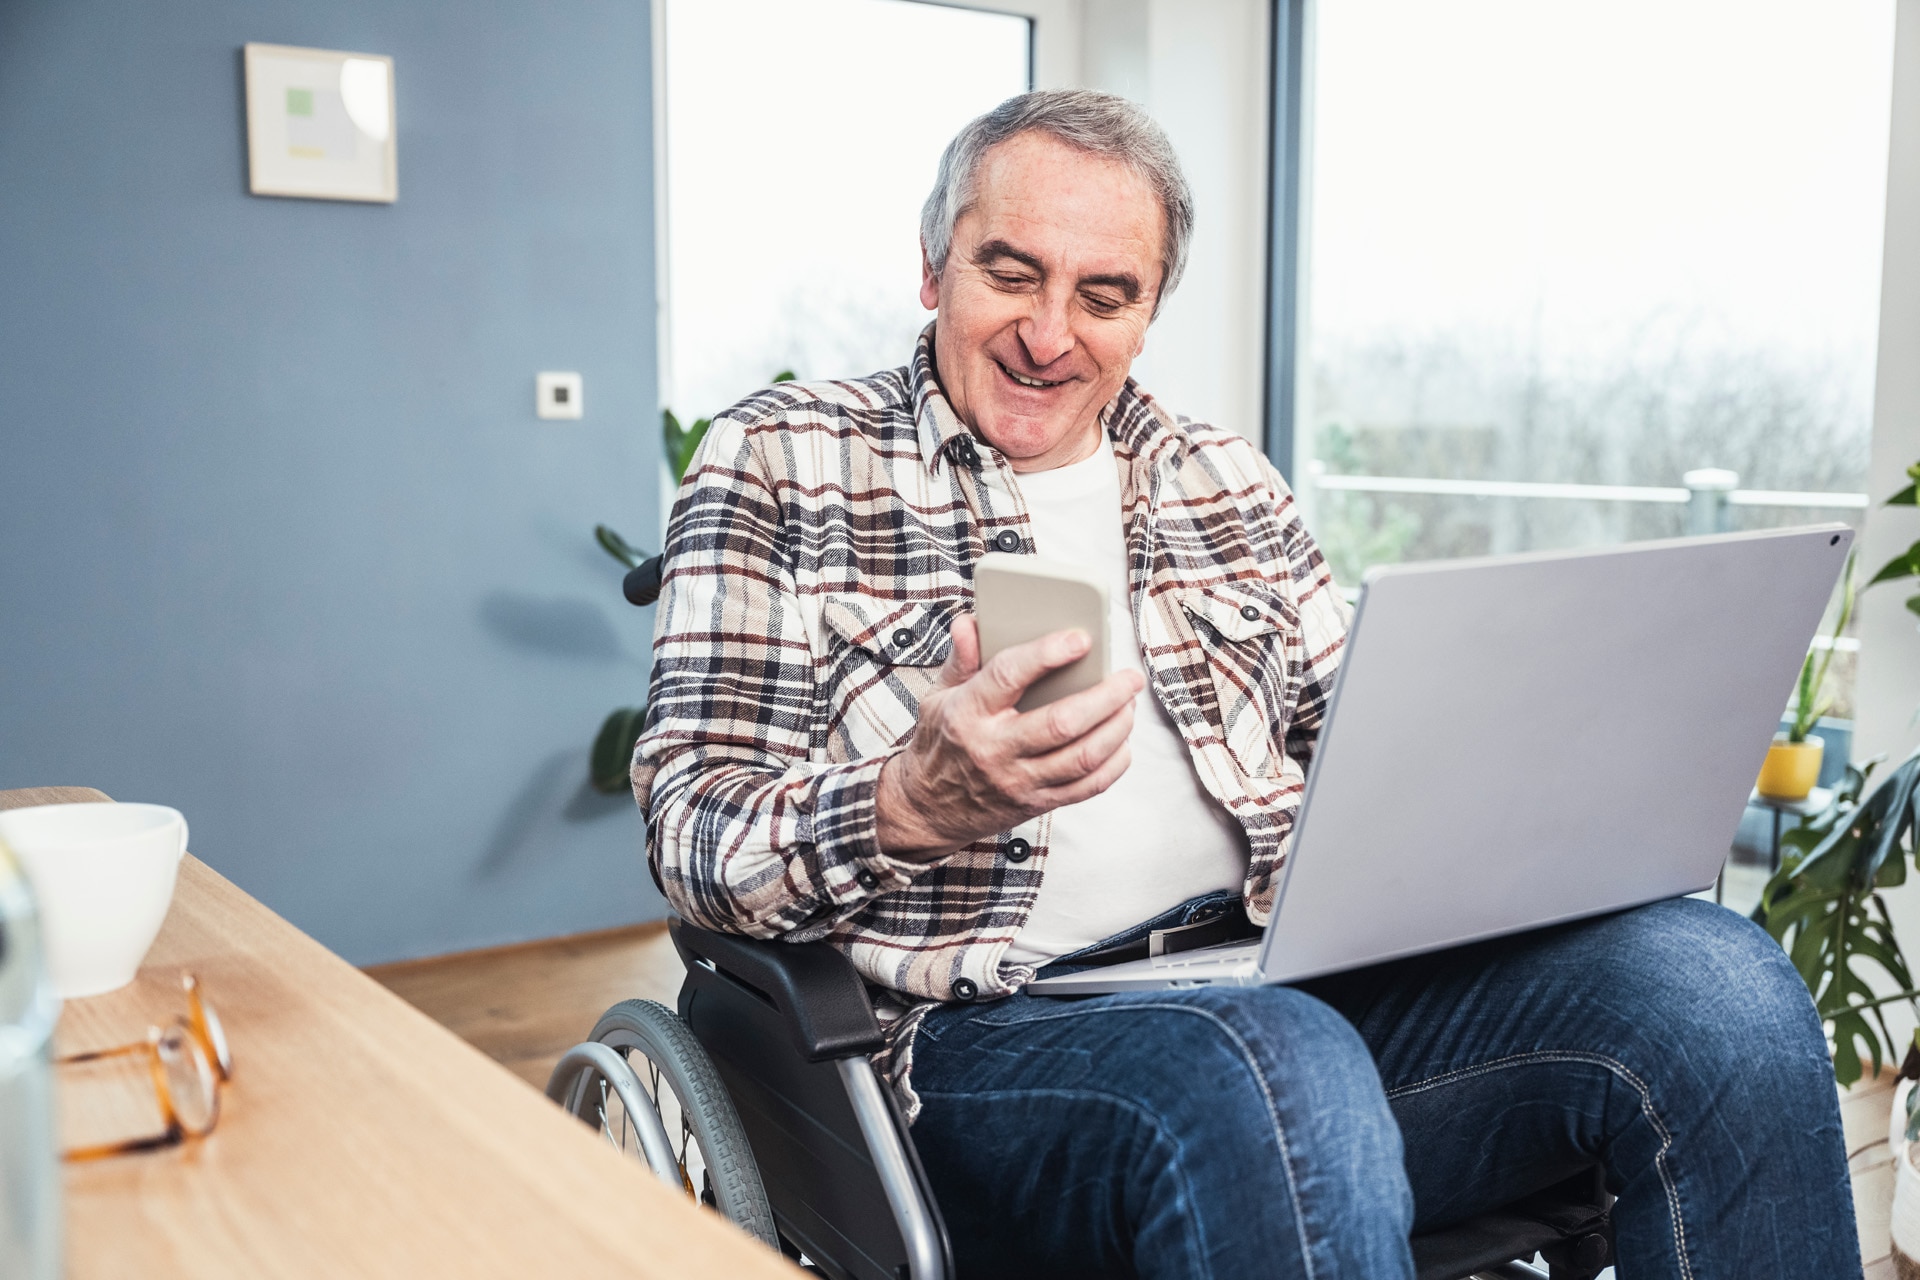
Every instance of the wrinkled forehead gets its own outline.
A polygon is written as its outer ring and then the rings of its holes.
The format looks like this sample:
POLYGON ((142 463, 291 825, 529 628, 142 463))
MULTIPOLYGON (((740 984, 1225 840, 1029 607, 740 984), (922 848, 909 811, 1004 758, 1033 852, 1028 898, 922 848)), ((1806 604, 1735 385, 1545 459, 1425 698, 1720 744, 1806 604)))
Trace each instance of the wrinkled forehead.
POLYGON ((979 245, 1008 244, 1041 260, 1050 267, 1105 272, 1128 269, 1150 284, 1158 280, 1165 214, 1149 181, 1123 162, 1086 152, 1044 134, 1027 132, 997 145, 983 155, 968 201, 956 225, 956 249, 971 256, 979 245))

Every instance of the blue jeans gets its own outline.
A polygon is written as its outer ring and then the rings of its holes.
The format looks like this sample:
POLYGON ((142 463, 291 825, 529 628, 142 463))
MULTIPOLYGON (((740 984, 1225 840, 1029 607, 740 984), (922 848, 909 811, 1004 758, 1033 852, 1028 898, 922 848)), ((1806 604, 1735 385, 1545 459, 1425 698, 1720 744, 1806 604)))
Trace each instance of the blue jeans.
POLYGON ((1621 1280, 1841 1280, 1861 1274, 1840 1118, 1823 1034, 1807 992, 1779 947, 1749 921, 1708 902, 1679 900, 1294 986, 1188 989, 1067 999, 1026 996, 935 1010, 916 1041, 914 1079, 925 1106, 912 1132, 950 1230, 962 1276, 1338 1277, 1411 1280, 1410 1234, 1456 1222, 1602 1162, 1613 1194, 1621 1280))

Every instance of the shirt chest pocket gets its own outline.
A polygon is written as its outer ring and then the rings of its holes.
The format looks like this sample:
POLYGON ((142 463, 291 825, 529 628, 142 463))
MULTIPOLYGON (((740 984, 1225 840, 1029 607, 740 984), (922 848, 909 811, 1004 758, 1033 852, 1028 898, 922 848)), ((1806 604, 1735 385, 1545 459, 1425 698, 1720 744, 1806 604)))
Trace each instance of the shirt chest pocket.
POLYGON ((950 650, 952 621, 966 606, 958 599, 915 601, 882 598, 858 593, 842 593, 827 598, 822 606, 823 648, 816 656, 820 664, 829 760, 859 759, 896 747, 909 737, 915 725, 920 700, 933 688, 950 650))
POLYGON ((1275 776, 1286 765, 1280 746, 1299 700, 1301 663, 1299 615, 1292 602, 1276 587, 1258 579, 1179 590, 1178 603, 1189 616, 1204 652, 1215 701, 1214 718, 1228 751, 1249 776, 1275 776))

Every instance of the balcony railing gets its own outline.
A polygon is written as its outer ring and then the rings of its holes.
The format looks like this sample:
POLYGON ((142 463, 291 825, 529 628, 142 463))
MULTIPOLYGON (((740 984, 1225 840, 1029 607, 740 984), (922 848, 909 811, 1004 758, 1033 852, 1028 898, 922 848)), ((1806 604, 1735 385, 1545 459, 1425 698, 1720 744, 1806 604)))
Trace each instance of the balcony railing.
POLYGON ((1622 502, 1686 505, 1688 533, 1724 532, 1729 508, 1736 506, 1779 507, 1825 510, 1865 510, 1870 502, 1865 493, 1739 489, 1736 472, 1710 468, 1686 472, 1679 487, 1668 487, 1355 475, 1327 473, 1317 460, 1309 465, 1313 485, 1320 490, 1475 497, 1622 502))

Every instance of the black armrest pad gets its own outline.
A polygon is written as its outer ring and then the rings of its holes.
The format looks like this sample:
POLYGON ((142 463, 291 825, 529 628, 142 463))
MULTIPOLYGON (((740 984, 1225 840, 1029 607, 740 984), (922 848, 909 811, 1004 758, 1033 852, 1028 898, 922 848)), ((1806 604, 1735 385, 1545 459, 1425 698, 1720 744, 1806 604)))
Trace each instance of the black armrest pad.
POLYGON ((669 924, 670 936, 687 966, 710 967, 778 1010, 798 1052, 813 1063, 874 1053, 885 1045, 862 979, 846 957, 823 942, 791 943, 750 939, 704 930, 675 917, 669 924))

